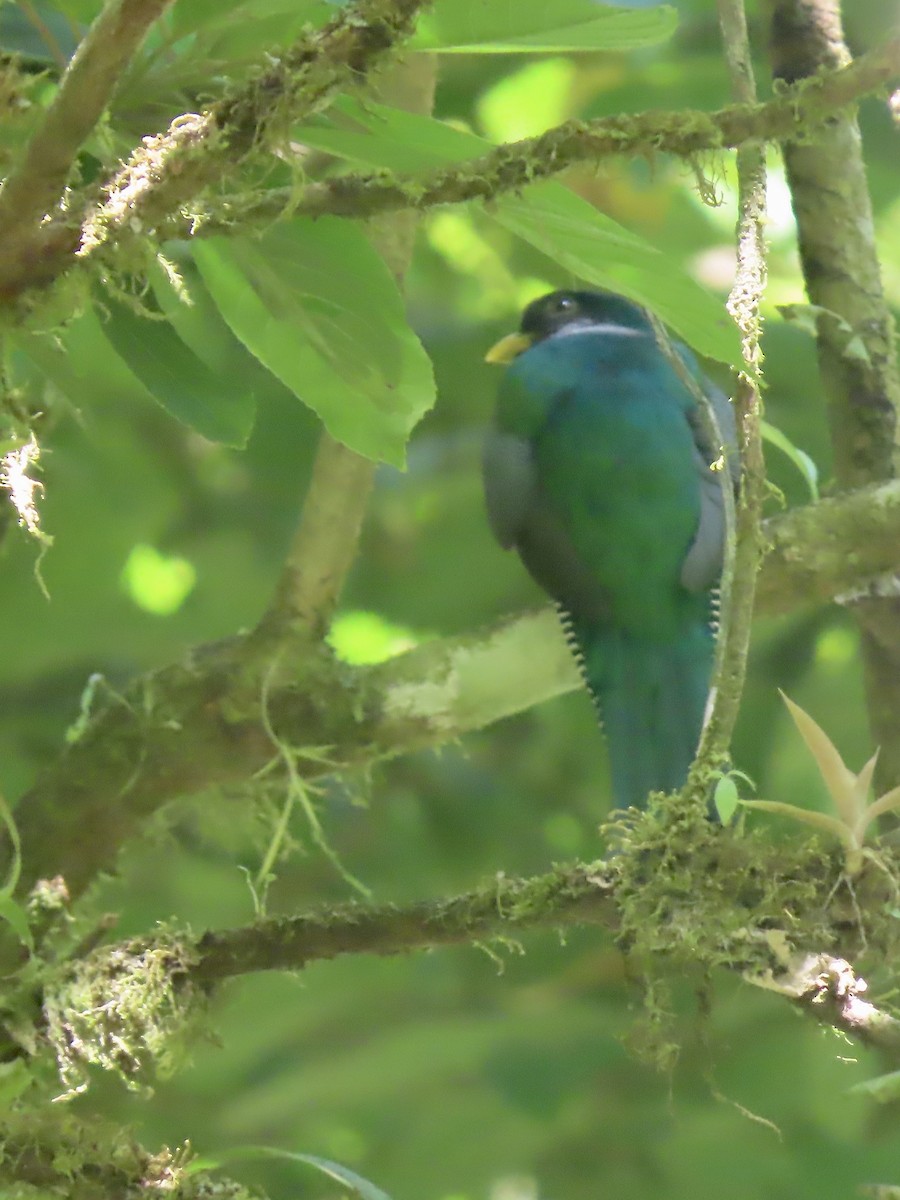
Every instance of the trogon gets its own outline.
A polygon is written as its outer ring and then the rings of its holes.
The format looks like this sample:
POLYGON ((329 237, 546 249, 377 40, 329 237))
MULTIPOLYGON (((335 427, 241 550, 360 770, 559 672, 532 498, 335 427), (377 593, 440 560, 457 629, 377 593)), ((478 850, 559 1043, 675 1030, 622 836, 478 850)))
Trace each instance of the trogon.
POLYGON ((624 806, 642 804, 650 791, 672 792, 683 785, 698 745, 708 698, 714 654, 714 610, 727 533, 722 468, 729 487, 736 487, 738 472, 733 413, 727 397, 704 377, 689 350, 675 341, 663 347, 646 311, 613 292, 556 291, 528 305, 518 332, 503 339, 487 353, 487 362, 506 364, 482 464, 489 523, 502 546, 515 549, 532 578, 555 600, 586 684, 599 709, 608 741, 615 803, 624 806), (722 442, 717 445, 697 394, 700 389, 710 400, 722 442))

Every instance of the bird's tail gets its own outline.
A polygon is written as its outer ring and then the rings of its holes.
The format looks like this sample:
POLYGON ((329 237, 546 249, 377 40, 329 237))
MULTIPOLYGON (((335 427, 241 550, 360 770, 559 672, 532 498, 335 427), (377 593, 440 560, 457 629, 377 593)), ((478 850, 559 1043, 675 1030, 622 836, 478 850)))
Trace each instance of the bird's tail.
POLYGON ((683 786, 697 749, 707 702, 714 655, 714 634, 703 619, 687 625, 674 641, 660 642, 637 638, 621 630, 564 617, 564 624, 586 684, 597 705, 608 741, 615 804, 620 806, 643 805, 650 791, 670 792, 683 786))

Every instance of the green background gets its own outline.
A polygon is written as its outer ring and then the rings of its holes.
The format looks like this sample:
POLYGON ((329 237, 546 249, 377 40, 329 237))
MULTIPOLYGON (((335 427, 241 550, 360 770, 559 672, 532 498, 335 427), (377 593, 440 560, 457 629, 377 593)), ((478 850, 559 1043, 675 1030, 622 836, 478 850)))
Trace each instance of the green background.
MULTIPOLYGON (((638 973, 597 930, 386 960, 358 958, 229 983, 213 1001, 214 1038, 196 1044, 192 1065, 147 1098, 102 1077, 75 1106, 116 1114, 150 1148, 186 1140, 211 1159, 245 1144, 267 1144, 339 1160, 396 1196, 437 1200, 575 1200, 714 1197, 778 1200, 849 1196, 861 1181, 900 1181, 896 1119, 847 1089, 879 1071, 877 1061, 793 1014, 782 999, 715 977, 709 1013, 700 978, 675 981, 672 1001, 677 1060, 662 1074, 627 1048, 642 1018, 638 973)), ((199 330, 213 365, 237 379, 224 437, 246 433, 251 392, 258 406, 245 451, 212 443, 85 359, 82 382, 54 400, 45 444, 43 522, 55 542, 40 564, 49 602, 35 584, 35 545, 10 530, 0 575, 0 783, 12 799, 59 750, 89 675, 100 671, 113 687, 200 644, 252 626, 268 602, 299 509, 320 426, 308 408, 236 344, 199 330)), ((577 278, 482 210, 448 207, 422 220, 407 286, 407 317, 434 362, 439 399, 412 432, 405 471, 381 465, 358 557, 333 634, 339 653, 360 662, 428 638, 467 631, 542 600, 515 558, 496 547, 485 524, 478 459, 497 377, 482 355, 534 295, 577 278)), ((328 783, 319 799, 327 837, 348 869, 383 903, 452 894, 498 873, 523 874, 603 852, 596 830, 609 805, 606 754, 587 696, 573 693, 443 748, 328 783)), ((712 4, 678 0, 679 29, 670 42, 622 53, 442 55, 435 115, 494 142, 532 135, 566 118, 727 103, 728 85, 712 4)), ((812 713, 855 768, 870 754, 853 626, 839 608, 809 609, 800 598, 791 616, 758 623, 734 758, 766 799, 825 805, 818 777, 776 694, 778 686, 812 713)), ((243 868, 258 868, 282 798, 245 789, 174 803, 86 901, 92 912, 118 911, 117 938, 171 919, 200 930, 249 922, 254 910, 243 868)), ((731 160, 712 154, 696 164, 722 201, 715 209, 701 202, 691 168, 672 160, 612 160, 567 174, 566 184, 722 297, 733 269, 734 190, 731 160)), ((789 200, 777 156, 771 153, 770 284, 766 302, 766 417, 814 460, 827 492, 830 455, 810 333, 779 318, 775 305, 803 302, 789 200)), ((884 104, 865 102, 861 116, 889 298, 900 304, 897 144, 884 104)), ((169 120, 202 58, 164 60, 122 90, 115 129, 123 142, 169 120)), ((349 897, 349 887, 316 849, 296 812, 293 850, 269 892, 269 912, 292 912, 349 897)), ((215 27, 234 72, 293 31, 282 6, 234 6, 234 21, 215 27)), ((333 1182, 269 1161, 228 1168, 279 1197, 335 1195, 333 1182)), ((877 43, 891 19, 881 0, 855 0, 846 16, 855 51, 877 43)), ((770 476, 790 505, 808 500, 807 481, 778 450, 769 449, 770 476)), ((751 10, 761 88, 768 93, 764 13, 751 10)), ((173 12, 187 37, 211 6, 179 2, 173 12)), ((63 7, 86 20, 95 7, 86 2, 63 7)))

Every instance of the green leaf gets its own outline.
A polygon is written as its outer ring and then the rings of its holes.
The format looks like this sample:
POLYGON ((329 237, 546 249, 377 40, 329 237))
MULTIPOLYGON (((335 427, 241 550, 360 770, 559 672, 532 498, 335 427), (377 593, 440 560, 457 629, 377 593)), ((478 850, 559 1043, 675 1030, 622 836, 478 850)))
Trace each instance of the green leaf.
POLYGON ((19 904, 6 892, 1 892, 0 897, 0 920, 4 921, 11 927, 21 943, 32 953, 34 952, 34 943, 26 910, 19 904))
POLYGON ((657 43, 670 37, 678 24, 675 8, 664 5, 648 9, 619 8, 598 4, 593 0, 520 0, 515 3, 487 3, 483 0, 439 0, 433 12, 422 17, 411 45, 414 49, 453 53, 516 53, 621 51, 657 43))
POLYGON ((847 1089, 849 1095, 862 1095, 872 1098, 878 1103, 893 1103, 900 1099, 900 1071, 896 1071, 868 1079, 854 1085, 847 1089))
MULTIPOLYGON (((101 403, 119 405, 126 396, 140 403, 161 403, 176 416, 211 439, 243 446, 252 424, 254 409, 251 393, 225 370, 214 373, 190 352, 167 324, 139 318, 130 312, 126 315, 139 324, 130 334, 118 321, 111 334, 135 361, 126 365, 97 314, 88 310, 54 336, 16 333, 15 344, 72 403, 89 410, 101 403), (173 354, 169 362, 148 364, 149 379, 141 379, 131 366, 143 369, 141 361, 153 353, 173 354), (151 389, 154 382, 172 391, 172 406, 151 389), (186 358, 188 364, 185 379, 178 378, 174 365, 186 358), (201 389, 194 396, 188 392, 189 385, 201 389), (139 345, 146 335, 146 345, 139 345), (166 329, 161 335, 158 327, 166 329)), ((110 312, 124 307, 104 301, 103 308, 110 312)))
POLYGON ((123 397, 137 398, 142 402, 152 402, 152 397, 111 349, 102 332, 99 319, 93 311, 88 310, 54 335, 32 334, 16 331, 14 338, 18 347, 53 384, 77 406, 89 409, 97 403, 120 403, 123 397))
POLYGON ((178 286, 159 260, 150 265, 148 275, 156 304, 187 347, 213 370, 239 381, 251 391, 259 370, 258 360, 253 357, 231 331, 209 293, 190 254, 184 261, 177 261, 178 286))
POLYGON ((221 364, 230 370, 236 366, 235 359, 239 356, 255 366, 255 362, 231 332, 209 294, 191 258, 186 263, 179 261, 175 267, 178 273, 177 287, 174 276, 164 268, 159 258, 149 266, 148 276, 158 308, 188 348, 211 367, 221 364))
POLYGON ((728 826, 731 822, 739 803, 739 797, 738 790, 733 778, 726 774, 718 780, 715 787, 713 800, 716 811, 723 826, 728 826))
POLYGON ((194 0, 177 0, 170 17, 174 36, 180 38, 199 31, 205 40, 204 50, 209 46, 219 51, 231 48, 242 59, 255 53, 261 38, 268 39, 263 43, 273 52, 277 46, 285 46, 294 39, 299 29, 305 24, 318 26, 334 15, 335 5, 326 0, 194 0), (222 40, 209 43, 210 35, 222 40))
POLYGON ((12 55, 21 55, 26 61, 47 63, 55 68, 59 68, 58 53, 67 59, 74 53, 78 40, 78 30, 57 10, 62 9, 74 18, 90 20, 95 14, 89 10, 101 7, 93 0, 85 4, 58 4, 35 3, 31 9, 31 15, 27 14, 17 5, 0 4, 0 50, 12 55))
POLYGON ((726 315, 722 303, 648 242, 621 226, 557 182, 546 182, 529 188, 522 195, 502 197, 484 209, 486 215, 512 231, 588 283, 621 293, 651 310, 701 354, 736 366, 741 362, 738 330, 726 315))
POLYGON ((818 483, 818 470, 814 461, 808 454, 799 448, 780 430, 764 420, 759 423, 763 439, 784 453, 798 470, 806 483, 809 490, 811 499, 816 502, 819 498, 818 483))
POLYGON ((402 466, 409 432, 435 399, 430 360, 406 321, 402 298, 389 271, 359 228, 337 219, 324 218, 317 220, 293 220, 273 228, 260 239, 212 239, 195 246, 195 258, 208 289, 233 332, 260 361, 317 414, 334 437, 364 456, 402 466))
POLYGON ((341 97, 329 109, 328 113, 309 123, 294 128, 294 136, 307 145, 374 169, 383 169, 412 174, 431 170, 479 156, 493 149, 492 143, 473 134, 455 128, 435 118, 368 102, 364 106, 349 97, 341 97))
POLYGON ((779 689, 779 693, 798 731, 816 762, 821 778, 825 784, 840 819, 849 830, 854 830, 858 821, 865 813, 867 795, 860 795, 856 787, 857 775, 847 767, 837 748, 825 732, 809 714, 779 689))
POLYGON ((12 849, 12 860, 10 864, 7 879, 0 889, 0 896, 9 899, 13 894, 18 884, 21 871, 21 844, 18 829, 13 815, 4 798, 0 795, 0 820, 6 829, 12 849))
POLYGON ((33 1083, 33 1075, 22 1059, 16 1059, 11 1061, 0 1063, 0 1108, 6 1108, 33 1083))
POLYGON ((139 316, 128 306, 105 296, 102 303, 107 315, 102 325, 105 336, 133 374, 166 411, 186 425, 212 441, 243 448, 251 431, 255 412, 254 398, 244 385, 234 380, 227 371, 216 372, 190 350, 168 322, 139 316))
MULTIPOLYGON (((653 311, 699 353, 738 366, 741 362, 739 334, 719 301, 646 240, 624 228, 556 181, 533 185, 520 195, 503 197, 482 209, 485 216, 510 229, 586 282, 623 293, 653 311)), ((363 106, 343 98, 326 119, 295 129, 295 135, 309 145, 372 168, 417 173, 476 158, 495 149, 489 141, 431 118, 374 104, 363 106)))
POLYGON ((816 810, 808 810, 785 802, 741 799, 740 803, 743 808, 786 817, 802 824, 806 824, 818 830, 829 834, 841 843, 848 852, 857 848, 852 833, 845 824, 836 818, 816 810))
MULTIPOLYGON (((32 5, 46 22, 47 18, 43 15, 48 11, 57 10, 72 20, 84 23, 85 29, 100 13, 104 7, 105 0, 56 0, 51 4, 38 4, 32 5)), ((79 32, 74 31, 70 28, 70 34, 79 32)))
POLYGON ((349 1188, 364 1200, 390 1200, 389 1194, 351 1170, 330 1160, 311 1155, 298 1153, 285 1155, 291 1160, 304 1163, 310 1165, 349 1188))
POLYGON ((233 1148, 218 1156, 217 1162, 206 1161, 202 1164, 205 1169, 214 1169, 235 1161, 251 1161, 255 1159, 272 1159, 312 1166, 350 1189, 363 1200, 391 1200, 389 1194, 352 1170, 331 1160, 308 1154, 293 1152, 274 1147, 264 1146, 247 1146, 233 1148))
POLYGON ((203 51, 212 61, 237 63, 254 61, 281 48, 285 49, 300 36, 307 25, 322 25, 330 14, 327 4, 321 3, 309 7, 305 6, 299 13, 277 13, 267 16, 256 16, 251 2, 240 19, 231 26, 226 26, 215 36, 203 42, 203 51))

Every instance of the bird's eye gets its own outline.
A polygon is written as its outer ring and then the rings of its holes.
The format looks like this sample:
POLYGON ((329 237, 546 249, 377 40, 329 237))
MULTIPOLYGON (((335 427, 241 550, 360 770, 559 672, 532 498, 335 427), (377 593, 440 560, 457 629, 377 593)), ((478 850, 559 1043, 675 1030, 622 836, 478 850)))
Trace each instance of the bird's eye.
POLYGON ((556 312, 566 312, 576 308, 576 303, 573 298, 564 295, 557 298, 554 307, 556 312))

